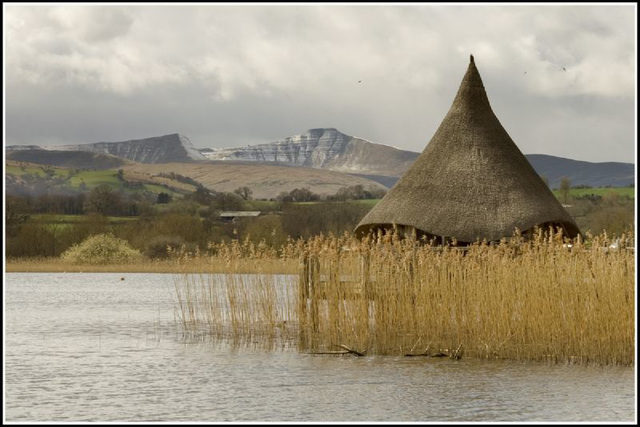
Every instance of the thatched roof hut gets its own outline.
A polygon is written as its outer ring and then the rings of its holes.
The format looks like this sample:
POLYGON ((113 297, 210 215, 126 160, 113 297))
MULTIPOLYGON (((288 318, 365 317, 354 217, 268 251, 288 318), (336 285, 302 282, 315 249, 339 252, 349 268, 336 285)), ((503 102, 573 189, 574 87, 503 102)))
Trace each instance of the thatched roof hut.
POLYGON ((355 231, 359 235, 382 228, 397 227, 404 231, 414 230, 420 235, 454 238, 460 242, 471 242, 484 239, 495 241, 514 235, 515 228, 525 232, 537 226, 546 227, 551 225, 562 228, 566 236, 573 237, 580 233, 576 224, 515 144, 492 111, 481 77, 471 55, 470 63, 451 108, 426 148, 410 168, 387 194, 360 222, 355 231))

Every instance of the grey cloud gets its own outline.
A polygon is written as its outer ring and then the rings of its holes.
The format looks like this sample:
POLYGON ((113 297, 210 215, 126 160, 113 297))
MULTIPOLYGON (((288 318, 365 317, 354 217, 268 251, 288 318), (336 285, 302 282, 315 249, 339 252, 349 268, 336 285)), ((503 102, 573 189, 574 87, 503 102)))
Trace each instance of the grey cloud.
POLYGON ((84 28, 84 33, 89 41, 106 41, 126 35, 129 31, 133 22, 133 17, 122 10, 109 7, 92 9, 93 15, 86 20, 92 24, 84 28))
POLYGON ((593 161, 634 161, 635 46, 632 7, 456 6, 348 6, 344 5, 270 6, 61 6, 36 8, 16 5, 6 8, 6 143, 114 141, 177 132, 185 133, 197 146, 229 146, 271 141, 316 127, 329 126, 366 139, 421 152, 448 110, 467 65, 469 53, 473 53, 496 113, 524 153, 542 152, 593 161))

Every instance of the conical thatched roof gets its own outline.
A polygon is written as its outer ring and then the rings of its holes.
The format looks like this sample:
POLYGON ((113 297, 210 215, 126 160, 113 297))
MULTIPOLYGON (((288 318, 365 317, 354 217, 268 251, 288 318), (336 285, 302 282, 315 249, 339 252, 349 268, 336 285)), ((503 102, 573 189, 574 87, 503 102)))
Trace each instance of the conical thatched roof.
POLYGON ((578 227, 509 136, 491 109, 480 75, 471 55, 471 61, 451 108, 426 148, 411 167, 387 194, 363 219, 356 228, 356 233, 360 234, 380 228, 388 228, 396 225, 406 229, 414 228, 421 234, 454 238, 461 242, 473 242, 479 239, 493 241, 512 236, 516 228, 524 232, 535 227, 552 225, 563 228, 567 236, 574 237, 579 233, 578 227))

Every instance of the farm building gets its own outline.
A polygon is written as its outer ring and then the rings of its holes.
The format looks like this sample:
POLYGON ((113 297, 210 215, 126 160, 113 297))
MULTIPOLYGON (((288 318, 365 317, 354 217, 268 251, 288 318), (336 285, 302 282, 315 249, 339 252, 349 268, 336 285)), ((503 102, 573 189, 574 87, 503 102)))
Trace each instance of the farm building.
POLYGON ((261 211, 222 211, 219 215, 222 221, 229 222, 235 222, 237 218, 258 217, 261 213, 261 211))
POLYGON ((454 238, 461 243, 469 243, 478 240, 496 241, 514 235, 515 229, 526 232, 537 226, 544 227, 552 226, 562 228, 566 236, 575 237, 580 233, 576 223, 562 206, 507 133, 492 110, 479 72, 471 55, 468 68, 450 109, 424 151, 391 190, 359 223, 355 231, 359 236, 374 231, 396 227, 402 232, 415 232, 420 236, 448 239, 454 238))

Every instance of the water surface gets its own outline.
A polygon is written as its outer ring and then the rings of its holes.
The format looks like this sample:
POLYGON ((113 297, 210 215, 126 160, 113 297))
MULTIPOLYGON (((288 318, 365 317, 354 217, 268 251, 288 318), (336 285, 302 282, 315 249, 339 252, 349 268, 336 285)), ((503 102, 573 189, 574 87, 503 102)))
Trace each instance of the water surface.
POLYGON ((174 280, 180 277, 170 274, 92 273, 6 273, 5 278, 5 420, 9 422, 181 422, 337 422, 341 421, 406 422, 484 422, 499 421, 634 422, 636 418, 635 372, 634 368, 554 365, 517 362, 410 358, 383 356, 364 357, 302 354, 293 347, 276 346, 267 350, 259 342, 238 346, 225 342, 196 342, 184 340, 174 317, 174 280))

